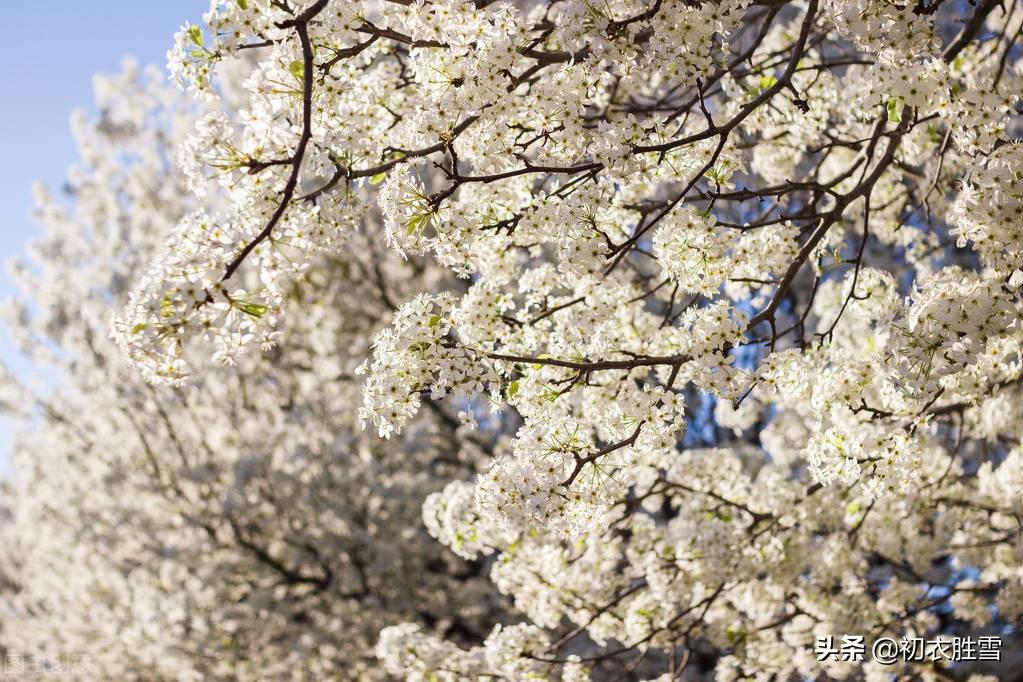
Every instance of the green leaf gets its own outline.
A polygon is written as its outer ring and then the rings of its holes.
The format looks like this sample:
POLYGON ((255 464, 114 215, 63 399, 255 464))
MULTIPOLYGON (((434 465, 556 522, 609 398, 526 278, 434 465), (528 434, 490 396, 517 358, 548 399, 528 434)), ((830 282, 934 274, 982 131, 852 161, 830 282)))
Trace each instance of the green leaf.
POLYGON ((749 634, 744 630, 737 630, 730 626, 726 629, 726 636, 729 642, 734 648, 738 648, 745 644, 749 634))
POLYGON ((904 100, 900 97, 893 97, 888 100, 886 105, 888 121, 892 123, 900 123, 902 120, 902 111, 904 107, 904 100))
POLYGON ((509 384, 507 392, 509 399, 514 398, 517 394, 519 392, 520 384, 519 380, 514 380, 509 384))
POLYGON ((288 71, 293 75, 299 80, 303 80, 304 74, 304 65, 302 61, 298 60, 293 60, 288 66, 288 71))
POLYGON ((268 308, 267 305, 255 303, 236 303, 237 307, 243 312, 257 319, 262 317, 267 312, 268 308))
POLYGON ((768 75, 762 75, 759 79, 758 85, 761 91, 766 90, 774 86, 778 81, 774 76, 768 75))
POLYGON ((407 227, 407 235, 411 236, 424 227, 430 221, 431 216, 428 212, 423 214, 415 215, 410 218, 407 227))
POLYGON ((131 330, 131 334, 137 334, 147 328, 148 325, 145 323, 137 323, 131 330))
POLYGON ((247 0, 237 0, 237 3, 240 9, 245 10, 249 9, 248 8, 248 4, 247 0))
POLYGON ((444 317, 440 315, 433 315, 428 322, 428 327, 432 328, 436 327, 441 321, 444 317))
POLYGON ((860 511, 861 507, 860 503, 858 501, 854 501, 849 503, 846 507, 846 512, 849 514, 855 514, 860 511))
POLYGON ((387 172, 382 172, 372 176, 369 181, 370 185, 375 185, 379 184, 385 180, 387 176, 387 172))
POLYGON ((191 25, 187 27, 187 32, 190 40, 197 46, 202 47, 203 45, 203 37, 201 29, 198 25, 191 25))

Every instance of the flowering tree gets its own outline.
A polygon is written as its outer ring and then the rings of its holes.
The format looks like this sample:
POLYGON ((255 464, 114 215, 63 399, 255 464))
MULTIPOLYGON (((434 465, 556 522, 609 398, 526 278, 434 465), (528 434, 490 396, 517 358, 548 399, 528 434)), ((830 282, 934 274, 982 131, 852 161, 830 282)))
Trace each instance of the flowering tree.
MULTIPOLYGON (((82 161, 68 177, 73 209, 41 191, 37 210, 45 235, 32 249, 33 262, 15 268, 29 303, 12 307, 8 326, 40 366, 48 367, 57 389, 21 386, 5 373, 2 407, 25 422, 13 445, 14 478, 7 483, 0 569, 4 576, 0 641, 8 653, 54 661, 75 654, 85 680, 381 679, 373 651, 381 627, 410 621, 466 644, 482 640, 506 609, 480 564, 459 559, 431 539, 421 521, 422 500, 449 480, 467 478, 486 457, 492 442, 466 430, 441 406, 419 418, 400 438, 384 441, 358 427, 359 380, 353 373, 378 326, 390 318, 391 297, 408 298, 421 287, 450 286, 440 270, 374 251, 372 226, 352 242, 353 251, 319 259, 293 289, 295 312, 281 328, 290 341, 272 353, 240 360, 238 367, 210 372, 188 390, 146 385, 109 341, 109 308, 126 303, 128 288, 150 261, 158 245, 188 210, 216 208, 217 200, 193 198, 169 160, 170 146, 192 128, 198 111, 181 95, 130 65, 121 76, 97 79, 98 121, 76 118, 75 130, 82 161)), ((238 85, 245 66, 237 64, 224 86, 238 85)))
MULTIPOLYGON (((175 204, 158 215, 176 223, 116 315, 112 339, 153 387, 110 372, 122 362, 78 302, 87 293, 65 266, 68 252, 96 255, 103 302, 119 296, 142 255, 121 253, 131 234, 53 251, 60 303, 41 327, 68 352, 87 415, 44 409, 46 429, 89 475, 66 480, 44 468, 18 510, 59 502, 78 523, 104 517, 106 535, 68 531, 65 551, 110 544, 109 560, 66 589, 131 603, 132 575, 176 608, 158 607, 160 634, 132 619, 121 670, 132 670, 134 656, 198 674, 257 675, 317 652, 305 674, 387 675, 414 680, 670 680, 711 673, 717 678, 965 676, 984 666, 837 661, 814 651, 820 635, 927 638, 1014 632, 1023 614, 1022 415, 1023 148, 1018 144, 1023 14, 1017 3, 865 0, 632 0, 527 2, 223 0, 177 36, 170 71, 203 104, 179 154, 181 193, 163 181, 164 163, 151 161, 145 176, 175 204), (115 438, 139 418, 140 447, 100 446, 118 465, 104 470, 87 441, 115 438), (189 487, 179 497, 157 465, 174 451, 204 462, 177 469, 189 487), (126 457, 146 458, 149 433, 163 440, 144 485, 124 473, 126 457), (140 537, 157 538, 169 569, 142 563, 140 537), (131 485, 131 497, 96 496, 100 486, 131 485), (373 555, 373 572, 359 571, 360 551, 373 555), (149 497, 180 511, 173 524, 149 497), (210 645, 210 632, 227 633, 229 645, 210 645), (158 659, 169 638, 177 659, 158 659), (240 86, 240 60, 253 64, 240 86)), ((151 199, 123 202, 106 174, 95 174, 96 194, 78 193, 89 224, 118 214, 133 227, 156 219, 151 199)), ((62 571, 28 564, 36 581, 62 571)), ((61 620, 60 608, 20 607, 61 620)))

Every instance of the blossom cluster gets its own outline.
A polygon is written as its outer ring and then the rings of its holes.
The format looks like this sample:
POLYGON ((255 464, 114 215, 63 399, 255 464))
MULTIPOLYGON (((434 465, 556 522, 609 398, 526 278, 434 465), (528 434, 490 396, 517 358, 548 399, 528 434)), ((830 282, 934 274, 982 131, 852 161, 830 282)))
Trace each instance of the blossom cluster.
MULTIPOLYGON (((358 676, 373 679, 367 659, 378 657, 380 673, 415 680, 672 680, 698 659, 720 680, 914 677, 935 671, 815 660, 815 633, 868 631, 915 638, 1014 630, 1023 609, 1019 489, 1023 375, 1020 109, 1023 8, 1010 4, 815 0, 780 2, 658 0, 462 1, 213 1, 201 24, 180 31, 169 69, 202 103, 188 133, 177 131, 177 182, 148 265, 135 261, 116 279, 114 339, 153 387, 125 374, 107 396, 117 420, 83 422, 82 453, 101 451, 121 426, 142 433, 126 477, 147 493, 126 512, 109 500, 96 511, 115 538, 116 521, 155 504, 144 538, 121 545, 127 558, 154 549, 177 557, 199 536, 216 557, 133 573, 125 558, 102 584, 136 588, 147 613, 172 612, 176 650, 195 652, 195 631, 266 642, 253 634, 264 605, 282 623, 305 624, 288 661, 317 645, 316 668, 293 677, 324 678, 337 642, 357 631, 358 676), (150 586, 153 574, 181 591, 179 602, 150 586), (246 604, 236 625, 216 604, 246 604), (187 609, 217 613, 193 627, 187 609), (161 458, 187 458, 168 475, 161 458)), ((79 194, 88 217, 118 214, 117 188, 79 194)), ((88 330, 57 340, 91 359, 101 335, 88 330)), ((139 199, 117 228, 157 221, 139 199)), ((12 315, 27 347, 39 331, 24 308, 12 315)), ((100 166, 120 157, 92 137, 87 156, 100 166)), ((137 641, 157 642, 159 628, 148 622, 137 641)), ((47 416, 47 428, 67 434, 60 412, 47 416)), ((72 324, 65 308, 43 330, 72 324)), ((95 504, 82 492, 67 507, 95 504)), ((102 364, 123 361, 104 347, 102 364)), ((56 265, 44 275, 66 284, 56 265)))

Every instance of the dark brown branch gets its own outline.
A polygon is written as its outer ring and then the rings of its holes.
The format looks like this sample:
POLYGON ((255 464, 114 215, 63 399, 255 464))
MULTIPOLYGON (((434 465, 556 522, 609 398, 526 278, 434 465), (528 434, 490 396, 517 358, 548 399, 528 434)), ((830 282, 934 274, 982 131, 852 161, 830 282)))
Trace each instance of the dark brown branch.
POLYGON ((263 230, 239 252, 227 266, 221 281, 229 280, 247 257, 258 245, 272 236, 273 231, 286 211, 296 190, 307 145, 311 139, 312 99, 314 58, 312 45, 308 33, 308 23, 326 7, 328 0, 319 0, 294 19, 284 23, 282 27, 294 27, 299 38, 303 56, 303 83, 302 104, 303 114, 302 131, 296 148, 291 158, 291 171, 283 192, 281 200, 263 230))

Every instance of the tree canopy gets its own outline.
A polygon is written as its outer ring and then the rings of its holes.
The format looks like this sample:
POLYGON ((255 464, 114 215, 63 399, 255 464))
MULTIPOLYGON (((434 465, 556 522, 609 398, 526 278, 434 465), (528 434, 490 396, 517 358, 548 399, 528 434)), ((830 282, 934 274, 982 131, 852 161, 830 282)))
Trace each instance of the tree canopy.
POLYGON ((846 0, 309 0, 213 0, 209 13, 177 34, 168 67, 178 91, 134 67, 97 83, 98 118, 74 120, 82 162, 70 175, 66 202, 40 191, 38 213, 46 234, 17 272, 26 295, 9 307, 8 325, 56 385, 29 387, 7 375, 0 405, 22 423, 5 502, 1 643, 9 652, 94 652, 92 674, 111 679, 581 680, 1000 679, 1010 662, 878 661, 868 654, 877 638, 1015 637, 1023 615, 1023 228, 1023 149, 1020 145, 1023 10, 1017 2, 846 0), (819 636, 864 635, 868 653, 861 661, 818 660, 819 636))

